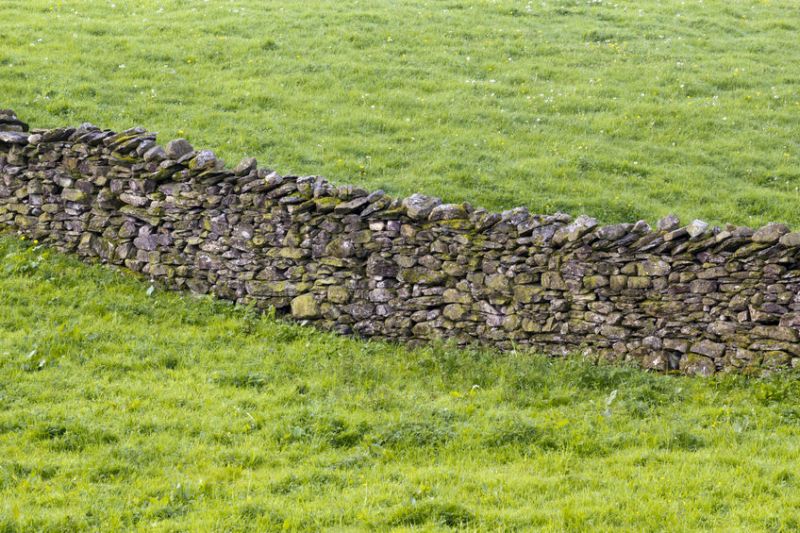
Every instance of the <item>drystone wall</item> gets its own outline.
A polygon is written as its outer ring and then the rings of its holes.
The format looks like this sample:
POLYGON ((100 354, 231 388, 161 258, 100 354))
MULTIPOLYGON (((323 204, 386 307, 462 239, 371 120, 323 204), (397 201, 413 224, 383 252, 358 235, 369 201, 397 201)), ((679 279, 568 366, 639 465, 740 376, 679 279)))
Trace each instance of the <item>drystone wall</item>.
POLYGON ((683 227, 675 217, 664 217, 654 229, 643 221, 602 226, 587 216, 535 215, 520 207, 499 214, 416 194, 402 200, 350 186, 334 186, 323 178, 282 176, 247 159, 228 171, 210 150, 196 150, 182 138, 159 147, 155 135, 137 127, 117 134, 90 125, 31 131, 10 110, 0 111, 0 228, 46 242, 59 249, 140 272, 169 286, 290 313, 294 317, 337 332, 417 342, 446 337, 460 343, 481 342, 505 349, 527 347, 553 355, 580 352, 593 357, 636 362, 646 368, 708 375, 718 371, 758 372, 800 365, 800 235, 777 223, 755 230, 744 227, 710 227, 699 220, 683 227))

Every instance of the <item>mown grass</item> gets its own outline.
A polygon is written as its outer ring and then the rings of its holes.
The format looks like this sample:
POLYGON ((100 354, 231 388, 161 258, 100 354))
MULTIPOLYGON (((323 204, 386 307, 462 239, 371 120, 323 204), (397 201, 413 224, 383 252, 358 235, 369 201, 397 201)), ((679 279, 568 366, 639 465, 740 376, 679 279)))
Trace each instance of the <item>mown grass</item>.
POLYGON ((38 127, 88 121, 119 130, 138 123, 161 133, 164 141, 182 135, 234 162, 249 154, 285 173, 322 174, 341 183, 355 183, 401 195, 421 191, 496 209, 526 205, 536 212, 586 212, 608 222, 654 219, 671 211, 690 219, 758 225, 772 220, 800 224, 800 133, 796 118, 800 110, 800 6, 795 2, 638 0, 496 1, 417 0, 400 2, 347 0, 292 2, 253 0, 191 2, 187 0, 3 0, 0 7, 0 104, 12 107, 38 127))
POLYGON ((794 374, 758 379, 725 376, 707 380, 650 374, 626 367, 594 366, 578 359, 554 360, 526 353, 504 353, 439 345, 416 349, 333 336, 210 299, 150 289, 149 282, 99 266, 89 266, 8 236, 0 244, 0 531, 154 530, 158 531, 379 530, 638 530, 788 531, 800 528, 800 383, 794 374))

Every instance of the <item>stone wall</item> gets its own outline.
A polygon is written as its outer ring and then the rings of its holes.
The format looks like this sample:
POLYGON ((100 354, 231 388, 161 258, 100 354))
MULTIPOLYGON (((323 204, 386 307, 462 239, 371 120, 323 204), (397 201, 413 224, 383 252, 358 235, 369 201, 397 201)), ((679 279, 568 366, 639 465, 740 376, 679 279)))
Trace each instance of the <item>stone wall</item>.
POLYGON ((86 258, 123 266, 173 287, 290 313, 294 317, 339 332, 416 342, 448 337, 460 343, 481 342, 503 348, 528 347, 553 355, 577 352, 613 360, 634 361, 647 368, 707 375, 719 371, 757 371, 800 365, 800 263, 800 235, 777 223, 755 230, 744 227, 710 227, 699 220, 683 227, 675 217, 665 217, 653 229, 645 222, 602 226, 587 216, 533 215, 522 207, 497 214, 465 204, 442 204, 438 199, 419 195, 401 199, 351 186, 336 186, 319 177, 282 176, 247 158, 230 171, 208 150, 195 150, 185 139, 158 146, 155 135, 137 127, 118 134, 89 125, 32 131, 9 110, 0 111, 0 226, 86 258))

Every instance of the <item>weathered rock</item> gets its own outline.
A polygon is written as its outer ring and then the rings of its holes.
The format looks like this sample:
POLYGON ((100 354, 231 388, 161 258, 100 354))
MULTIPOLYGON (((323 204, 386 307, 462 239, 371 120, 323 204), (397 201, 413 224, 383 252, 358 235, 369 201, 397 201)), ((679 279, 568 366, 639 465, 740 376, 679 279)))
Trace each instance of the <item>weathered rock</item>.
POLYGON ((451 320, 457 321, 463 318, 468 312, 468 308, 463 305, 454 303, 446 305, 443 310, 443 315, 451 320))
POLYGON ((433 210, 436 207, 441 204, 441 200, 439 198, 427 196, 420 194, 415 194, 404 199, 402 203, 408 217, 414 220, 423 220, 427 218, 433 210))
POLYGON ((143 157, 146 162, 160 162, 167 158, 167 155, 165 151, 161 146, 155 145, 150 148, 144 153, 143 157))
POLYGON ((14 111, 10 109, 0 109, 0 131, 12 131, 27 132, 29 128, 27 124, 19 119, 14 111))
POLYGON ((468 215, 465 204, 444 204, 442 205, 438 205, 433 208, 428 218, 432 222, 444 220, 466 219, 468 215))
POLYGON ((752 241, 759 243, 773 243, 778 242, 781 237, 789 232, 789 228, 785 224, 770 223, 756 231, 752 236, 752 241))
POLYGON ((709 224, 701 220, 696 219, 686 227, 686 231, 691 238, 697 237, 705 233, 709 226, 709 224))
POLYGON ((574 242, 597 226, 597 220, 593 218, 583 215, 581 215, 571 223, 564 227, 556 231, 553 237, 553 243, 557 246, 564 244, 566 242, 574 242))
POLYGON ((800 232, 794 232, 790 233, 786 233, 780 237, 780 244, 788 248, 795 247, 800 247, 800 232))
POLYGON ((339 203, 333 208, 334 213, 339 214, 346 214, 359 211, 369 203, 368 197, 359 197, 352 200, 345 202, 339 203))
POLYGON ((703 355, 712 358, 717 358, 722 356, 725 350, 725 344, 713 342, 707 339, 704 339, 691 345, 689 351, 695 353, 703 355))
POLYGON ((339 286, 332 286, 327 288, 327 299, 331 302, 337 304, 345 304, 349 302, 350 298, 350 291, 343 287, 339 286))
POLYGON ((235 175, 239 176, 243 176, 247 175, 253 171, 257 169, 257 161, 254 157, 249 157, 241 160, 239 164, 235 167, 233 171, 235 175))
POLYGON ((64 189, 61 194, 61 197, 68 201, 77 202, 82 202, 87 200, 87 194, 81 190, 75 189, 64 189))
POLYGON ((218 161, 216 155, 211 150, 200 150, 189 162, 189 168, 198 170, 211 169, 216 168, 218 161))
POLYGON ((306 293, 292 299, 291 304, 291 310, 292 316, 298 319, 311 319, 319 316, 319 306, 311 293, 306 293))
POLYGON ((172 160, 177 160, 193 152, 194 150, 191 144, 185 139, 180 138, 171 141, 166 145, 165 150, 167 157, 172 160))
POLYGON ((680 225, 680 221, 678 217, 673 214, 669 214, 664 217, 658 221, 657 226, 659 231, 669 232, 678 229, 680 225))
POLYGON ((0 143, 3 143, 21 145, 28 144, 29 135, 25 133, 18 132, 12 131, 0 131, 0 143))

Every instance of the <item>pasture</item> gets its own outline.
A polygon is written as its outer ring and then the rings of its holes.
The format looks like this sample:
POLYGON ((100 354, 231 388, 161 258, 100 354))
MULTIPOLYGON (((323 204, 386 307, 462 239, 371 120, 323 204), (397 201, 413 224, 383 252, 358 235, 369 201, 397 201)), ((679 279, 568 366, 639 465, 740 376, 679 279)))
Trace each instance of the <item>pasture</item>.
POLYGON ((650 220, 674 211, 684 219, 758 226, 770 221, 799 224, 800 177, 797 115, 800 111, 800 39, 800 7, 794 2, 565 1, 551 2, 421 0, 364 2, 356 0, 302 2, 149 0, 88 1, 7 0, 0 4, 0 93, 3 103, 40 128, 87 121, 119 131, 138 124, 160 133, 162 141, 186 136, 195 146, 214 150, 232 164, 249 155, 285 174, 322 175, 338 183, 353 183, 403 196, 419 191, 498 210, 524 204, 537 213, 591 214, 604 222, 650 220))
MULTIPOLYGON (((657 375, 626 367, 594 366, 576 357, 558 361, 529 353, 436 345, 417 348, 333 336, 211 299, 164 292, 140 278, 56 254, 40 244, 0 237, 0 531, 152 530, 157 531, 252 531, 637 530, 789 531, 800 528, 800 386, 795 372, 769 377, 720 376, 708 379, 657 375)), ((35 128, 88 121, 118 131, 138 124, 160 133, 160 142, 182 136, 234 163, 249 155, 285 174, 316 175, 403 196, 418 191, 497 210, 523 205, 538 213, 590 214, 605 222, 654 220, 668 213, 723 224, 800 223, 800 70, 800 7, 796 2, 564 1, 374 1, 5 0, 0 3, 0 107, 11 107, 35 128)))
POLYGON ((448 530, 662 530, 789 531, 799 527, 800 384, 793 373, 764 380, 730 376, 704 379, 648 374, 637 368, 594 366, 579 359, 555 360, 532 354, 459 349, 445 345, 415 349, 339 337, 204 298, 150 289, 149 283, 53 253, 37 245, 5 237, 0 246, 0 531, 150 530, 181 531, 448 530))

